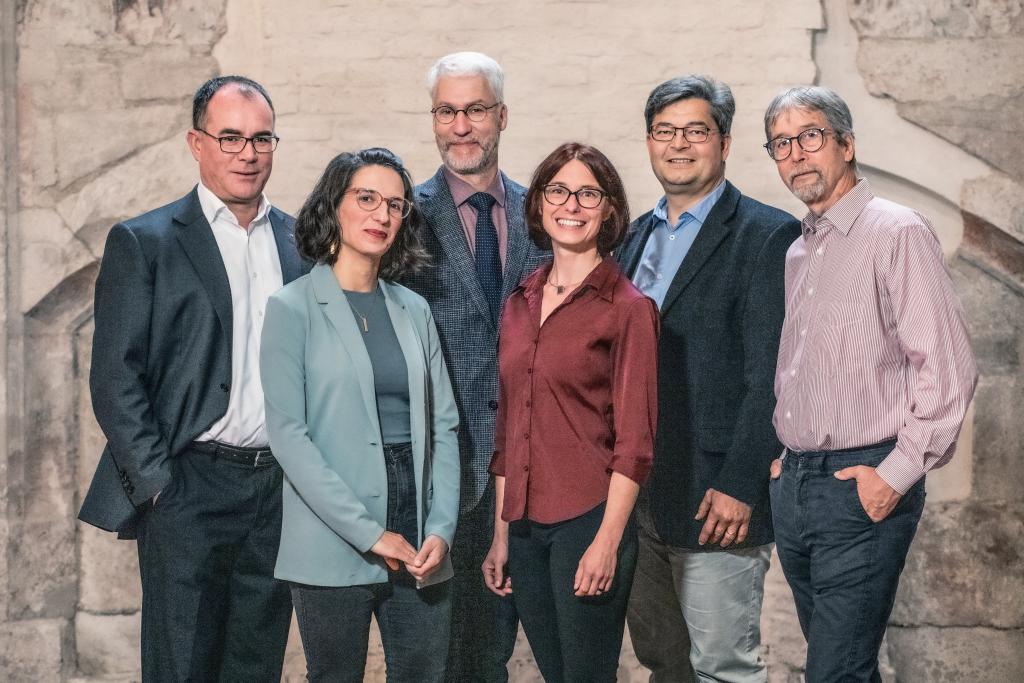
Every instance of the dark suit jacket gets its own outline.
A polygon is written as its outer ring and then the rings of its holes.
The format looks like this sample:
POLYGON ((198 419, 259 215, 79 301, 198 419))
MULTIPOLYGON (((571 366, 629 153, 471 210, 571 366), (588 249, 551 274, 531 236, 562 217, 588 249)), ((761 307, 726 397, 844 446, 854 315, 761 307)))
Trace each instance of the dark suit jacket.
MULTIPOLYGON (((461 221, 442 169, 430 179, 415 188, 416 200, 428 223, 421 240, 433 258, 432 266, 402 282, 428 300, 437 325, 460 416, 461 508, 463 512, 474 508, 480 500, 489 480, 488 468, 493 452, 494 423, 497 407, 497 324, 492 318, 476 273, 474 258, 467 245, 461 221)), ((502 174, 506 195, 508 234, 502 296, 504 300, 521 281, 541 264, 550 259, 550 253, 538 249, 529 238, 523 212, 526 189, 502 174)))
MULTIPOLYGON (((108 440, 78 518, 127 539, 133 537, 135 522, 149 500, 171 480, 171 459, 226 413, 231 386, 232 303, 228 277, 212 230, 204 215, 195 189, 182 199, 114 226, 108 235, 96 286, 94 309, 95 323, 90 384, 94 415, 108 440)), ((269 212, 285 284, 310 270, 296 252, 291 217, 275 208, 269 212)))
MULTIPOLYGON (((784 267, 786 250, 799 234, 799 222, 788 214, 744 196, 728 181, 723 195, 713 207, 671 283, 661 310, 662 322, 659 344, 659 419, 653 468, 649 484, 650 503, 657 533, 668 545, 700 549, 697 541, 703 522, 693 520, 707 488, 715 488, 754 507, 745 546, 761 545, 773 540, 767 485, 770 461, 782 452, 771 421, 775 403, 773 387, 777 353, 784 312, 784 267)), ((626 273, 632 277, 655 222, 650 211, 632 223, 624 243, 615 255, 626 273)))

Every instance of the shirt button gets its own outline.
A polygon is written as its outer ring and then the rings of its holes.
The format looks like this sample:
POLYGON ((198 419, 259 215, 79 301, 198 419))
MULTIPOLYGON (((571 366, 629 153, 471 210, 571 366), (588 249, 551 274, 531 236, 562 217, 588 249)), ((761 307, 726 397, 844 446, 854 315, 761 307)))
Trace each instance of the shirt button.
POLYGON ((532 406, 532 402, 529 400, 528 399, 525 403, 525 406, 528 408, 532 406))
POLYGON ((800 336, 802 337, 806 336, 806 329, 802 329, 801 331, 800 329, 800 336))
POLYGON ((660 280, 663 278, 662 274, 658 273, 656 276, 657 279, 660 280))
POLYGON ((524 434, 524 439, 527 440, 529 440, 530 436, 529 432, 524 434))
POLYGON ((675 240, 676 236, 674 235, 669 235, 669 239, 671 240, 675 240))
POLYGON ((532 367, 527 369, 527 374, 532 374, 533 370, 532 367))
POLYGON ((790 376, 794 376, 796 375, 796 371, 795 369, 791 369, 790 374, 790 376))
POLYGON ((815 290, 814 289, 813 287, 812 287, 808 289, 808 295, 813 295, 815 290))
POLYGON ((816 250, 816 254, 818 255, 822 255, 824 250, 823 251, 823 247, 818 247, 816 250))
POLYGON ((788 410, 785 414, 786 419, 791 419, 791 412, 789 411, 788 410))
POLYGON ((529 470, 529 465, 523 465, 523 470, 524 472, 528 472, 529 470))

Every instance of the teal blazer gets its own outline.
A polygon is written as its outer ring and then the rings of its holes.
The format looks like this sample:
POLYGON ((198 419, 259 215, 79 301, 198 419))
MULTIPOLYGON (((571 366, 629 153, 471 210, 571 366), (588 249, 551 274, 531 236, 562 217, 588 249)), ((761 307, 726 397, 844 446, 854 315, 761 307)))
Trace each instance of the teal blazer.
MULTIPOLYGON (((270 445, 285 474, 283 493, 283 524, 275 576, 281 579, 319 586, 361 585, 388 581, 385 562, 369 550, 385 530, 388 489, 371 363, 346 297, 329 266, 321 264, 280 290, 268 300, 261 342, 260 364, 270 445)), ((458 414, 430 308, 423 298, 400 285, 379 281, 408 370, 412 436, 420 536, 437 535, 451 547, 459 508, 458 414)), ((451 576, 451 562, 448 556, 433 578, 451 576)))

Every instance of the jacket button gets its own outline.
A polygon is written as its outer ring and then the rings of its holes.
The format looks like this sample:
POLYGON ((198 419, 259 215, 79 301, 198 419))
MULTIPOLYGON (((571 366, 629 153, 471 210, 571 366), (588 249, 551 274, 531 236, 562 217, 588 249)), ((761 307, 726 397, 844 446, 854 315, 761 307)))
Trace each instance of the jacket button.
POLYGON ((220 389, 224 392, 229 392, 230 390, 230 385, 226 383, 221 383, 220 385, 220 389))
POLYGON ((488 402, 489 409, 496 411, 498 408, 498 401, 493 399, 488 402))

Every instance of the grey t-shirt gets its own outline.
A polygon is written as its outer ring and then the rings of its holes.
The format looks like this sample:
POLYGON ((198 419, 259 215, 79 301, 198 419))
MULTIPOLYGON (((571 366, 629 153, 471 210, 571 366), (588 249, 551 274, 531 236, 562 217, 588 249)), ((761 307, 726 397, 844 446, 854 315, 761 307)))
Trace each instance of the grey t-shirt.
POLYGON ((344 290, 370 358, 374 380, 378 414, 384 444, 411 442, 410 411, 410 402, 406 362, 392 323, 383 294, 378 288, 368 293, 344 290))

